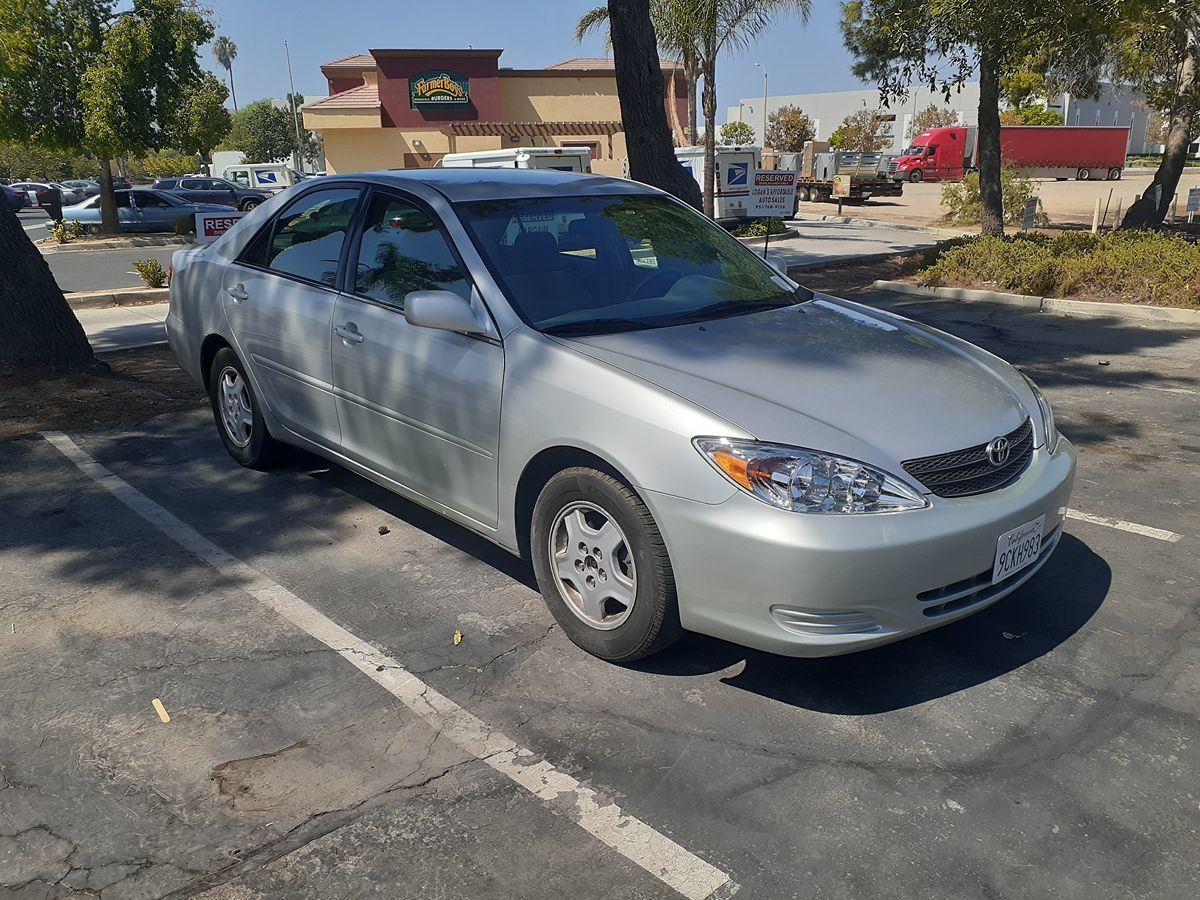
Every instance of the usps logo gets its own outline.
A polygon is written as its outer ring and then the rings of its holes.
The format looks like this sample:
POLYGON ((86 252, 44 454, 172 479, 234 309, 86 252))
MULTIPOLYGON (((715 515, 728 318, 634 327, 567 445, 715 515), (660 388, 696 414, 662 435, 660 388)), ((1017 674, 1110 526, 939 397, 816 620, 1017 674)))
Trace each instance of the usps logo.
POLYGON ((749 163, 744 162, 731 164, 728 169, 727 178, 726 182, 728 186, 746 186, 748 183, 748 175, 749 163))
POLYGON ((260 183, 271 184, 278 184, 278 173, 270 171, 262 171, 257 173, 257 179, 260 183))

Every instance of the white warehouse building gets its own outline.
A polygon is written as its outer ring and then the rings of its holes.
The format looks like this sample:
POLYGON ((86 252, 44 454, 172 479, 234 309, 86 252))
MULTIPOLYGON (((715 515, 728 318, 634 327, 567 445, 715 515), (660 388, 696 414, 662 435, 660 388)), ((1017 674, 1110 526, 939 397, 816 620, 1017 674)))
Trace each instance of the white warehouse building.
MULTIPOLYGON (((915 87, 907 99, 893 101, 887 108, 881 104, 878 90, 871 88, 847 91, 769 96, 766 103, 766 116, 785 105, 797 106, 814 121, 817 140, 826 141, 849 115, 864 108, 878 111, 885 116, 894 116, 892 145, 884 153, 899 153, 907 144, 914 115, 930 105, 952 109, 957 113, 959 125, 974 126, 978 120, 979 86, 977 82, 967 82, 951 94, 948 103, 941 91, 931 91, 926 87, 915 87)), ((1161 153, 1161 145, 1146 143, 1146 123, 1152 114, 1132 89, 1123 85, 1103 84, 1099 99, 1065 94, 1047 105, 1064 116, 1065 125, 1131 126, 1129 153, 1161 153)), ((742 99, 738 105, 727 107, 727 122, 743 121, 754 129, 756 142, 762 141, 765 119, 762 95, 742 99)))

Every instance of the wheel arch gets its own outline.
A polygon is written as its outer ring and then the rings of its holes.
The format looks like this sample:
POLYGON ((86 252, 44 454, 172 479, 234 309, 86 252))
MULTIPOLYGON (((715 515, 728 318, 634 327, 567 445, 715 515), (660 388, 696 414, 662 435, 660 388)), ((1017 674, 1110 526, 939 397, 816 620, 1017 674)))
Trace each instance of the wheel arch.
POLYGON ((514 519, 515 535, 519 554, 524 559, 530 559, 530 531, 534 506, 542 490, 553 476, 564 469, 579 467, 593 468, 619 480, 642 499, 632 480, 614 464, 590 451, 571 445, 557 445, 543 449, 527 462, 518 480, 514 498, 514 519))
POLYGON ((214 358, 220 350, 225 348, 234 349, 228 340, 219 334, 214 333, 208 335, 201 344, 200 353, 200 374, 204 381, 204 385, 207 391, 209 383, 210 371, 214 358))

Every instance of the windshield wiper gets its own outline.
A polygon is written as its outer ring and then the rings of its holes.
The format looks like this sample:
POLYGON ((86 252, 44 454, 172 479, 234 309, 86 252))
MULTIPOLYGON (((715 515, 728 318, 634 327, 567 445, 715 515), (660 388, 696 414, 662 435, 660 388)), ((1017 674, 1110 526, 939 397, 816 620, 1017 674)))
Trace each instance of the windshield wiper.
POLYGON ((706 319, 716 319, 787 307, 801 302, 797 297, 785 300, 771 300, 741 301, 727 300, 707 305, 683 314, 674 318, 674 322, 687 322, 706 319))
POLYGON ((651 323, 636 320, 617 318, 592 318, 583 320, 568 322, 541 328, 542 333, 552 335, 579 335, 611 333, 656 327, 651 323))

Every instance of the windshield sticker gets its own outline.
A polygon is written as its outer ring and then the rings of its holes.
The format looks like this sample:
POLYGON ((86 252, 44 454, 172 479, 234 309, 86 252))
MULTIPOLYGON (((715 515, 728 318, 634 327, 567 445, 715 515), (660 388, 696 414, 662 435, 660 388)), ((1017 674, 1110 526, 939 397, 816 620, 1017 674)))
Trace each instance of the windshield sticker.
POLYGON ((897 327, 886 322, 881 321, 873 317, 839 305, 822 300, 815 300, 814 305, 818 306, 882 331, 898 331, 897 327))

